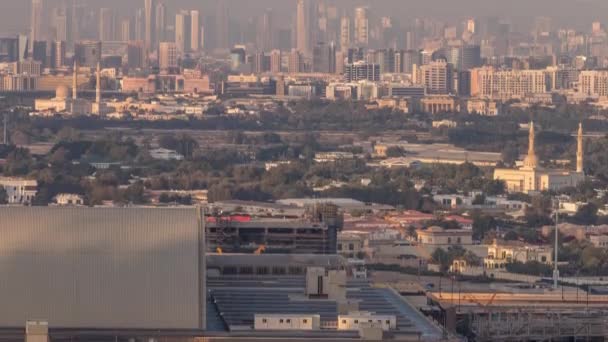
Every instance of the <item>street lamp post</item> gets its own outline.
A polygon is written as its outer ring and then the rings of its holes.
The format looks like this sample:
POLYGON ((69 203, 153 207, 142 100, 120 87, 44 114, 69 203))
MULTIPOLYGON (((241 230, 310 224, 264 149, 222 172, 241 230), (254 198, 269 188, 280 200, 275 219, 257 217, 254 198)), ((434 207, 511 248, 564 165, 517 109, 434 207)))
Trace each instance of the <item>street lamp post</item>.
POLYGON ((558 286, 559 275, 558 262, 558 248, 559 226, 559 213, 560 203, 559 199, 557 199, 556 204, 557 207, 555 211, 555 235, 554 260, 553 283, 554 290, 557 290, 558 286))

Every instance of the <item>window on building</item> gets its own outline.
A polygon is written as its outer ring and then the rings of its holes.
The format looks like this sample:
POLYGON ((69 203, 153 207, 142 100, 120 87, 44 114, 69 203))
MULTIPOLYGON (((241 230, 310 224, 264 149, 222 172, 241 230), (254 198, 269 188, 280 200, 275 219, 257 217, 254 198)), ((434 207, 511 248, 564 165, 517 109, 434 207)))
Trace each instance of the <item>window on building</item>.
POLYGON ((265 319, 262 319, 262 323, 267 323, 267 319, 263 318, 265 319))
POLYGON ((448 237, 447 239, 447 243, 450 244, 452 243, 452 241, 451 237, 448 237))
POLYGON ((302 321, 305 325, 306 323, 307 325, 308 321, 307 319, 303 319, 302 321))
POLYGON ((350 251, 354 250, 354 245, 355 244, 351 243, 349 245, 349 250, 352 250, 350 251))
POLYGON ((460 244, 462 243, 462 241, 460 237, 457 238, 457 243, 460 244))
POLYGON ((342 324, 346 324, 348 322, 346 320, 342 320, 342 324))
POLYGON ((281 319, 280 318, 279 323, 284 323, 284 321, 285 320, 281 319))
POLYGON ((288 323, 291 323, 291 319, 287 319, 286 322, 286 323, 290 324, 288 323))
POLYGON ((354 320, 354 323, 357 324, 360 322, 358 320, 354 320))

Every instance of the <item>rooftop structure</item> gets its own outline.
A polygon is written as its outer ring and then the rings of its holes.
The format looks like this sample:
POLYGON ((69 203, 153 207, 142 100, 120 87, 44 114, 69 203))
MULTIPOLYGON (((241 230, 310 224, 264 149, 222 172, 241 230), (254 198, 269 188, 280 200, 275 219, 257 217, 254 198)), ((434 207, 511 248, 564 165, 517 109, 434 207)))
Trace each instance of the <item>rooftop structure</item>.
POLYGON ((301 338, 305 336, 309 339, 321 338, 330 339, 359 339, 359 330, 353 327, 358 316, 365 317, 365 321, 381 319, 383 323, 389 319, 389 324, 384 326, 386 332, 382 340, 400 339, 411 340, 436 340, 442 338, 442 332, 406 302, 395 292, 389 289, 372 288, 367 281, 350 279, 345 282, 346 300, 349 304, 341 304, 334 299, 324 298, 316 299, 305 296, 306 276, 270 276, 271 281, 263 277, 242 276, 225 276, 209 279, 209 333, 227 330, 230 337, 238 337, 242 336, 264 338, 301 338), (272 318, 284 319, 283 325, 288 324, 286 319, 311 319, 315 315, 319 315, 321 329, 255 329, 260 323, 255 321, 266 317, 268 321, 272 318), (348 308, 359 308, 352 311, 348 308))
POLYGON ((237 275, 265 277, 271 277, 279 275, 298 276, 304 276, 308 267, 320 266, 320 265, 334 269, 345 269, 350 275, 346 259, 338 255, 302 254, 261 254, 257 255, 245 254, 215 253, 217 254, 208 254, 206 260, 209 277, 216 275, 226 275, 228 276, 237 275))
POLYGON ((276 203, 253 201, 231 200, 214 202, 213 207, 226 212, 246 213, 253 216, 262 217, 289 217, 293 218, 302 217, 305 212, 305 208, 295 206, 276 203))
POLYGON ((387 205, 371 204, 367 204, 363 202, 348 198, 292 198, 290 199, 282 199, 277 201, 277 203, 287 205, 294 205, 298 207, 303 207, 327 204, 332 204, 343 210, 368 209, 375 211, 387 211, 394 210, 394 207, 387 205))
POLYGON ((385 142, 380 142, 375 145, 376 152, 381 152, 391 146, 401 147, 406 153, 407 157, 387 159, 381 162, 380 165, 387 168, 403 166, 408 166, 414 163, 431 164, 450 164, 459 165, 463 163, 468 162, 480 167, 487 166, 494 166, 501 161, 501 157, 500 153, 469 151, 450 144, 418 144, 405 142, 392 144, 385 142))

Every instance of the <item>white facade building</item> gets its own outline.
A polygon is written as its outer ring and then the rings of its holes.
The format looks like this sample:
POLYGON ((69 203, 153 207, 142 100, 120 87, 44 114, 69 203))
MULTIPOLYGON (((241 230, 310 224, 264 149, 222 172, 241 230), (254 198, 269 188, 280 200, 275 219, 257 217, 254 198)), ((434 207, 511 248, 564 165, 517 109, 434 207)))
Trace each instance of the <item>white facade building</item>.
POLYGON ((36 195, 37 193, 37 188, 38 184, 36 180, 28 180, 20 178, 12 178, 0 177, 0 187, 3 187, 7 194, 7 200, 9 204, 30 204, 36 195))
POLYGON ((500 269, 505 268, 507 264, 515 262, 525 263, 534 261, 546 264, 552 264, 553 258, 553 249, 547 246, 537 246, 519 245, 499 244, 496 240, 494 243, 488 247, 488 257, 484 258, 484 267, 490 269, 500 269))
POLYGON ((64 193, 60 194, 59 194, 54 197, 54 201, 57 205, 62 206, 77 206, 84 205, 84 200, 83 196, 77 194, 64 193))
POLYGON ((149 151, 150 155, 153 159, 169 161, 170 160, 183 160, 184 156, 176 152, 176 151, 163 148, 160 148, 152 150, 149 151))
POLYGON ((595 247, 602 248, 608 248, 608 235, 591 235, 589 236, 589 240, 595 247))

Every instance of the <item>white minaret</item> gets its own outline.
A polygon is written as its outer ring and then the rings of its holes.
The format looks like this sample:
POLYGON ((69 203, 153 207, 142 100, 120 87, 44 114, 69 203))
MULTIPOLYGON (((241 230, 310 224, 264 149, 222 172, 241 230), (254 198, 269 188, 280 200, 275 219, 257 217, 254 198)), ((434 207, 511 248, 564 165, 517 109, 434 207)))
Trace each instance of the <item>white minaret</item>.
POLYGON ((579 126, 577 142, 577 161, 576 172, 581 173, 585 172, 584 171, 584 149, 583 134, 583 130, 582 123, 580 123, 579 126))
POLYGON ((99 105, 101 102, 101 72, 100 65, 99 61, 97 65, 96 82, 96 103, 99 105))
POLYGON ((524 160, 524 167, 528 169, 533 170, 538 168, 538 159, 535 152, 535 131, 534 122, 530 122, 529 137, 529 147, 528 154, 524 160))
POLYGON ((76 59, 74 62, 73 73, 72 95, 72 99, 75 100, 78 98, 77 91, 77 79, 78 67, 76 59))

